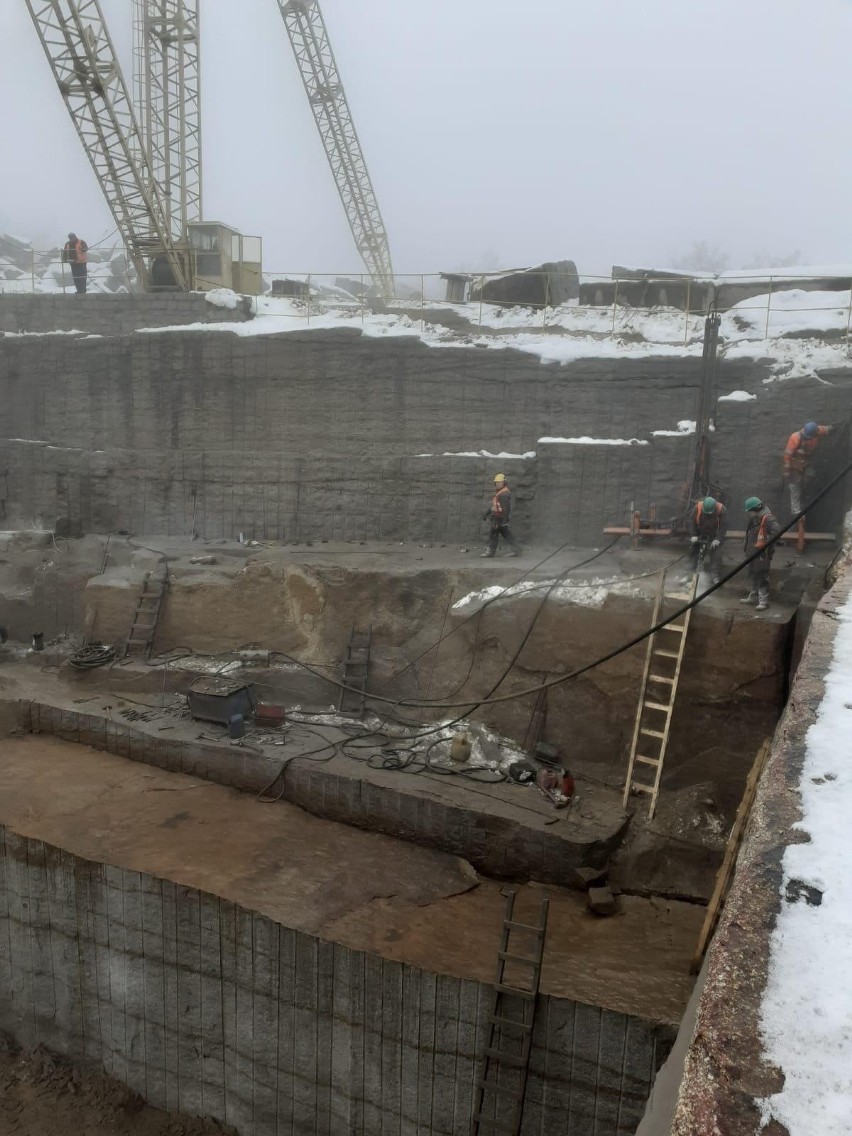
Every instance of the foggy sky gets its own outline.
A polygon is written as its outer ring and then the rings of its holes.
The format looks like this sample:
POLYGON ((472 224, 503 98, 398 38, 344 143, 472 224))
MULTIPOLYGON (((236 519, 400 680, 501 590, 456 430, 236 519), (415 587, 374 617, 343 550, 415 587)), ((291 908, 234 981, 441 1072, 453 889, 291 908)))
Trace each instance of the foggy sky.
MULTIPOLYGON (((583 272, 608 272, 612 263, 668 264, 701 238, 725 246, 734 265, 800 250, 802 263, 852 261, 849 219, 852 156, 847 137, 852 98, 852 4, 847 0, 718 0, 713 6, 677 0, 322 0, 327 26, 389 233, 396 272, 499 268, 571 256, 583 272)), ((311 116, 276 0, 202 0, 204 215, 264 237, 264 266, 273 271, 358 272, 361 268, 311 116)), ((4 62, 0 72, 1 228, 53 246, 72 228, 92 243, 115 227, 53 81, 23 0, 0 0, 4 62)), ((130 0, 103 0, 129 83, 130 0)))

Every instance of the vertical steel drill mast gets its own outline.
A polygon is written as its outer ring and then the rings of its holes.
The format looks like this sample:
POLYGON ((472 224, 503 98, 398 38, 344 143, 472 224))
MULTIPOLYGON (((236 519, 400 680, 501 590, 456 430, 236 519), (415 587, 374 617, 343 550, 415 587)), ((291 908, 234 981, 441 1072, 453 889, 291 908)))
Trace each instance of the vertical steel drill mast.
POLYGON ((331 47, 318 0, 278 0, 279 5, 296 58, 314 117, 358 250, 383 296, 392 297, 394 293, 393 271, 387 235, 331 47))
POLYGON ((176 285, 186 289, 185 271, 172 243, 168 213, 144 153, 142 139, 119 63, 97 0, 25 0, 59 88, 112 213, 122 239, 143 285, 147 285, 149 273, 146 256, 162 255, 168 260, 176 285))
POLYGON ((181 242, 187 241, 187 223, 201 219, 201 172, 199 0, 133 0, 134 56, 134 93, 137 119, 140 126, 147 159, 164 199, 173 240, 181 242))

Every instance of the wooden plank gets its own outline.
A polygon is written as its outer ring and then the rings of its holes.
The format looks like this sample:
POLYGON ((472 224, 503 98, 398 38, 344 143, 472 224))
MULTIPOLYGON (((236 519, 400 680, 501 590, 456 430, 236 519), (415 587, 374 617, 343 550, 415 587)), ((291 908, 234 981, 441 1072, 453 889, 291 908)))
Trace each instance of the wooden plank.
POLYGON ((743 797, 741 801, 729 836, 723 861, 718 873, 713 893, 699 937, 698 945, 690 967, 691 973, 697 973, 700 969, 708 943, 715 929, 731 881, 744 831, 751 811, 760 778, 766 763, 771 746, 771 739, 766 739, 760 749, 747 779, 743 797))

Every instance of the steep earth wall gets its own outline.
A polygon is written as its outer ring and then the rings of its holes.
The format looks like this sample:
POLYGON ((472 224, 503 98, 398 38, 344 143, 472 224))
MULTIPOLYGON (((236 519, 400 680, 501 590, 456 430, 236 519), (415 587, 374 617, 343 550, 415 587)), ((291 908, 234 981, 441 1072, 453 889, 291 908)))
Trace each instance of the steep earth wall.
MULTIPOLYGON (((243 337, 216 331, 167 332, 72 340, 64 336, 0 337, 0 386, 6 411, 0 449, 0 494, 8 517, 17 522, 38 518, 47 528, 65 516, 89 531, 124 530, 235 537, 240 530, 260 539, 362 539, 470 542, 481 537, 481 514, 494 471, 505 471, 516 482, 516 527, 522 539, 542 544, 596 542, 605 523, 625 523, 632 505, 666 520, 681 510, 691 467, 695 437, 653 435, 697 417, 700 359, 587 359, 560 366, 511 349, 430 348, 414 336, 374 340, 351 329, 243 337), (540 441, 541 438, 637 439, 636 445, 540 441), (518 457, 453 456, 481 451, 518 457)), ((747 402, 720 402, 713 448, 713 473, 735 504, 754 491, 776 503, 780 495, 780 453, 790 431, 808 417, 829 421, 846 415, 852 370, 771 383, 768 362, 720 362, 718 392, 747 391, 756 397, 747 402)), ((813 522, 826 526, 842 513, 841 500, 813 522)))
MULTIPOLYGON (((0 828, 0 1025, 25 1046, 43 1045, 72 1059, 97 1063, 157 1106, 213 1116, 236 1126, 242 1135, 388 1133, 454 1136, 468 1129, 490 1005, 488 986, 438 975, 299 933, 216 896, 139 873, 88 861, 0 828)), ((667 1026, 544 995, 535 1022, 523 1133, 614 1136, 634 1129, 671 1034, 667 1026)))

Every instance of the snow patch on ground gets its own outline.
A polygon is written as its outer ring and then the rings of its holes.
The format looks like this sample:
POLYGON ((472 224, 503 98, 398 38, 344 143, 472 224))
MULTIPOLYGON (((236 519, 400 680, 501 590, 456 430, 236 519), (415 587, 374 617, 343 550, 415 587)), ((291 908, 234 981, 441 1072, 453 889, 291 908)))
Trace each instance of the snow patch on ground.
POLYGON ((848 599, 836 613, 838 624, 831 666, 825 681, 825 693, 817 718, 806 734, 806 752, 800 787, 803 818, 796 827, 811 838, 809 842, 790 845, 784 853, 781 910, 771 940, 768 982, 761 1009, 761 1028, 766 1059, 781 1068, 785 1077, 784 1088, 764 1101, 764 1123, 775 1117, 794 1136, 847 1136, 852 1116, 852 1000, 848 978, 852 970, 852 873, 850 869, 852 798, 852 764, 849 760, 849 740, 852 729, 852 600, 848 599), (821 904, 787 900, 788 893, 801 894, 805 886, 822 893, 821 904))
POLYGON ((636 438, 626 439, 602 439, 583 436, 574 438, 554 437, 543 437, 538 439, 538 444, 572 444, 595 445, 624 445, 628 446, 637 445, 649 445, 648 441, 636 438))
POLYGON ((227 310, 236 310, 241 302, 242 297, 232 290, 223 287, 210 290, 205 295, 207 302, 216 307, 227 310))
POLYGON ((688 420, 680 420, 677 424, 676 430, 656 430, 652 432, 652 436, 656 437, 660 436, 665 437, 695 434, 697 426, 696 421, 688 420))
POLYGON ((486 450, 481 450, 477 451, 445 452, 439 455, 430 453, 422 453, 413 456, 420 458, 449 457, 478 458, 483 458, 503 460, 516 459, 514 460, 532 459, 536 457, 536 451, 530 451, 523 453, 513 453, 505 452, 493 453, 486 450))
MULTIPOLYGON (((644 591, 616 577, 572 581, 568 580, 557 583, 550 594, 549 600, 581 606, 600 608, 610 595, 629 596, 644 596, 644 591)), ((493 585, 469 593, 454 603, 451 610, 458 613, 467 612, 471 608, 482 607, 497 599, 512 599, 541 594, 556 582, 552 579, 537 581, 526 581, 507 587, 493 585)))
POLYGON ((756 395, 741 390, 737 390, 725 395, 719 396, 718 401, 746 402, 747 401, 756 400, 756 395))
MULTIPOLYGON (((436 305, 425 308, 423 318, 413 317, 410 303, 393 302, 385 312, 373 313, 356 300, 349 302, 319 294, 309 300, 291 298, 249 297, 253 319, 232 323, 200 323, 143 329, 155 333, 195 331, 224 332, 243 337, 315 330, 347 329, 372 338, 416 337, 427 346, 437 348, 515 350, 536 356, 542 363, 568 363, 584 359, 634 359, 699 357, 702 353, 703 316, 689 316, 674 308, 643 309, 624 307, 610 308, 581 308, 572 302, 544 313, 531 309, 472 304, 451 305, 452 314, 465 317, 470 326, 459 331, 428 320, 436 305)), ((720 355, 730 359, 766 359, 774 363, 775 378, 818 374, 819 369, 849 365, 845 336, 849 314, 849 292, 806 292, 799 288, 744 300, 722 316, 720 355), (819 339, 784 339, 777 336, 799 331, 830 332, 843 340, 828 344, 819 339), (769 339, 765 339, 767 303, 771 303, 769 339)), ((212 304, 233 310, 243 298, 227 289, 218 289, 207 296, 212 304)))

